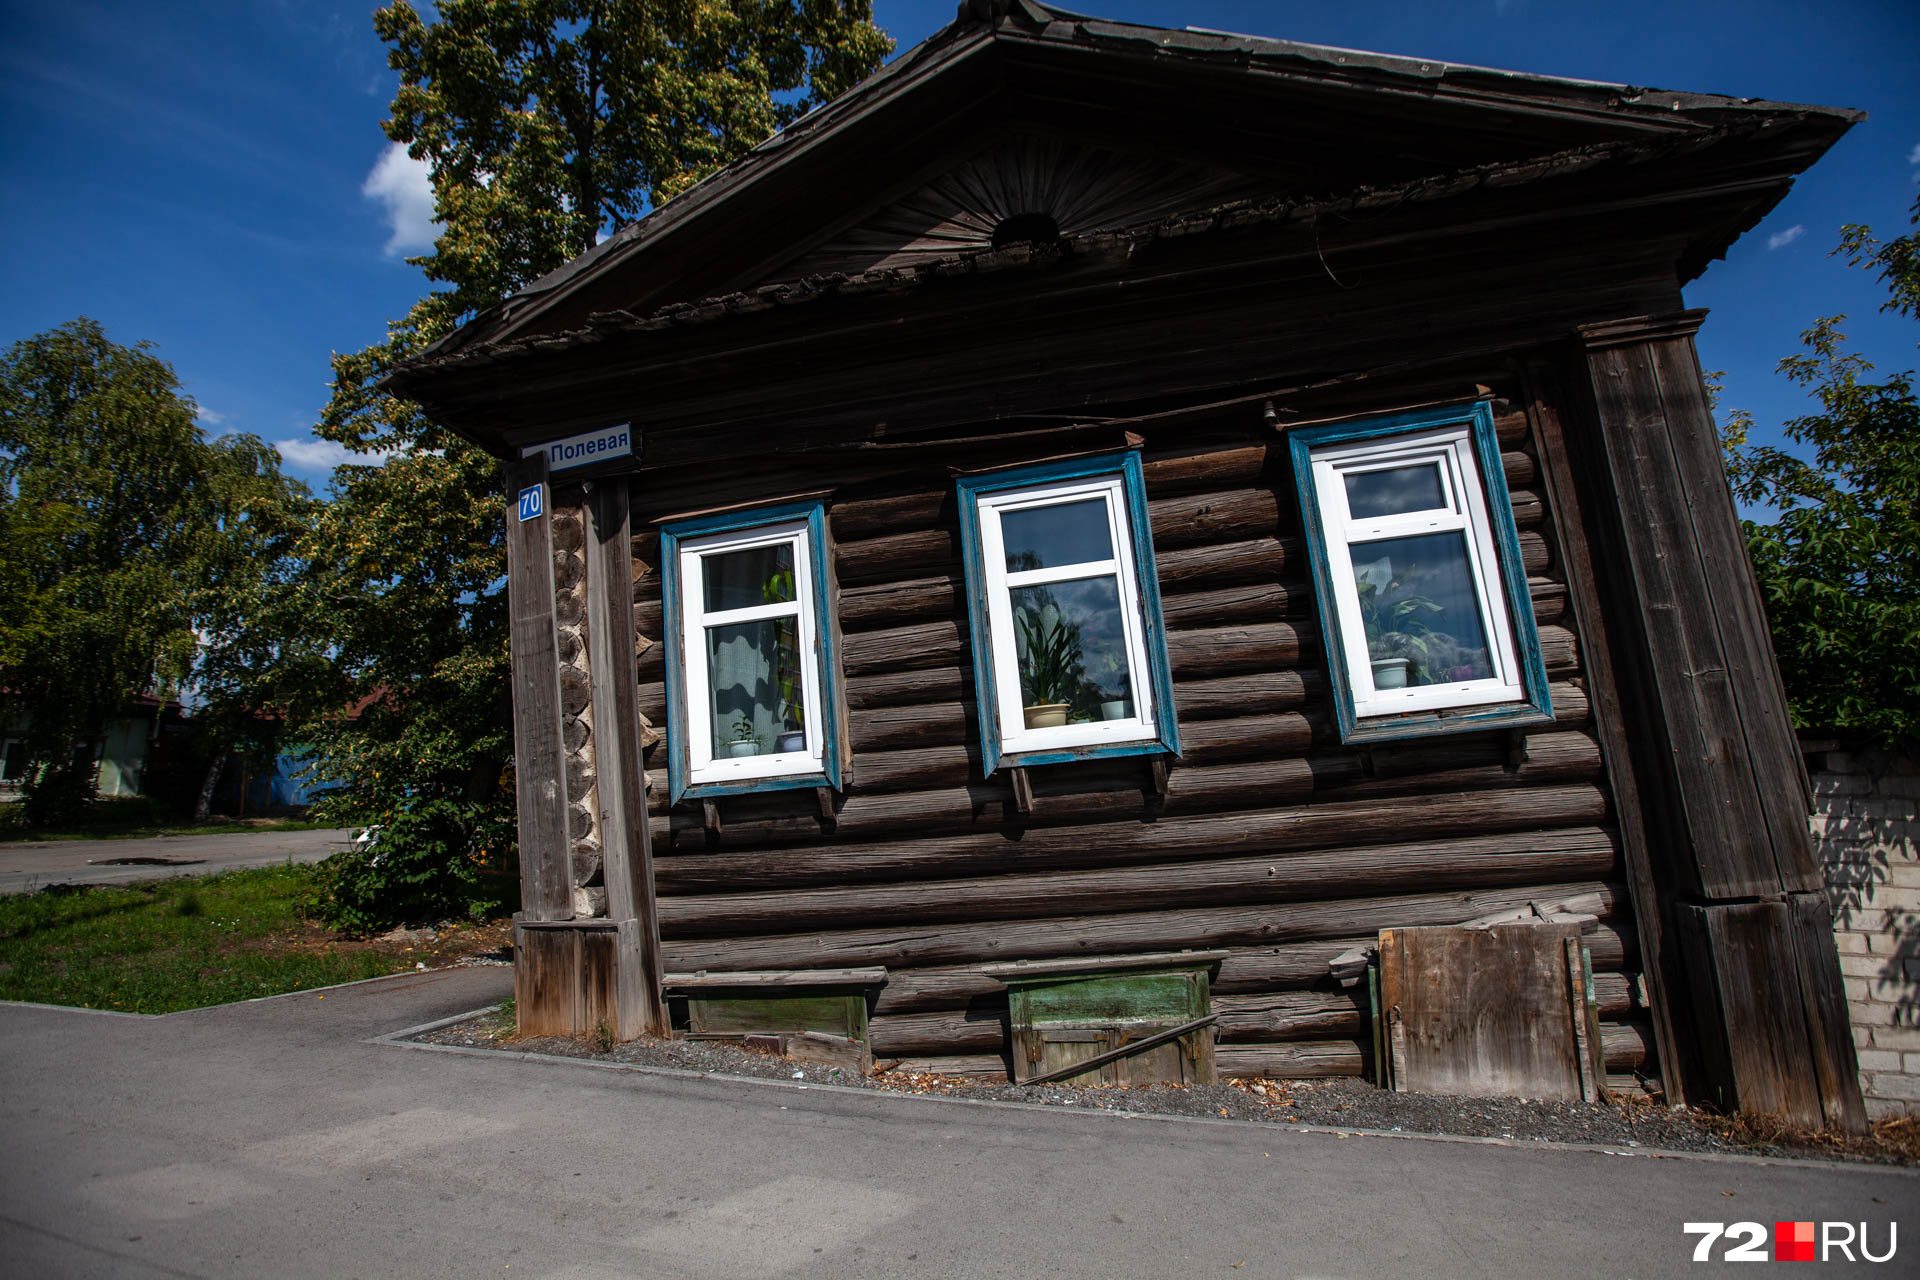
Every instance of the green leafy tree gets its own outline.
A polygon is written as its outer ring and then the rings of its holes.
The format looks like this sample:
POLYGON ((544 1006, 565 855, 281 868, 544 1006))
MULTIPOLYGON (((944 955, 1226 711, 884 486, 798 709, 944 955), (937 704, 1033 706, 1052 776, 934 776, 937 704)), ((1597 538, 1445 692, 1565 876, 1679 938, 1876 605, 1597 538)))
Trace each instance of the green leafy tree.
MULTIPOLYGON (((1745 525, 1793 715, 1800 726, 1859 730, 1889 742, 1920 740, 1920 413, 1911 370, 1869 382, 1874 366, 1847 347, 1839 315, 1820 319, 1802 336, 1806 351, 1782 360, 1779 371, 1808 390, 1821 409, 1785 423, 1786 438, 1812 450, 1812 462, 1786 450, 1749 444, 1750 416, 1733 413, 1727 434, 1729 476, 1740 499, 1776 510, 1774 522, 1745 525)), ((1865 226, 1848 225, 1835 252, 1857 267, 1876 271, 1891 293, 1883 311, 1920 320, 1920 232, 1882 243, 1865 226)), ((1920 225, 1920 200, 1915 200, 1913 221, 1920 225)))
MULTIPOLYGON (((468 806, 466 819, 439 808, 432 848, 471 862, 500 856, 513 798, 500 787, 511 746, 501 476, 497 462, 378 388, 384 374, 473 315, 587 250, 607 228, 636 219, 867 75, 891 48, 865 0, 532 0, 447 0, 431 22, 403 0, 373 15, 401 82, 385 132, 428 166, 440 229, 432 254, 414 259, 433 288, 375 347, 333 357, 333 394, 316 431, 354 451, 388 458, 337 470, 333 502, 311 536, 307 557, 317 568, 298 589, 310 615, 325 619, 335 647, 328 674, 307 684, 308 728, 327 776, 341 784, 328 809, 342 816, 385 823, 432 800, 468 806)), ((352 893, 360 924, 377 916, 378 886, 361 878, 352 893)))
POLYGON ((220 696, 259 707, 260 685, 234 669, 221 619, 240 609, 262 573, 258 531, 286 520, 305 492, 279 474, 277 453, 248 435, 206 441, 174 373, 145 342, 129 348, 112 343, 97 322, 83 318, 15 344, 0 361, 0 716, 25 728, 28 766, 24 797, 29 825, 51 825, 76 820, 95 795, 95 745, 136 694, 177 692, 209 663, 221 667, 220 696))

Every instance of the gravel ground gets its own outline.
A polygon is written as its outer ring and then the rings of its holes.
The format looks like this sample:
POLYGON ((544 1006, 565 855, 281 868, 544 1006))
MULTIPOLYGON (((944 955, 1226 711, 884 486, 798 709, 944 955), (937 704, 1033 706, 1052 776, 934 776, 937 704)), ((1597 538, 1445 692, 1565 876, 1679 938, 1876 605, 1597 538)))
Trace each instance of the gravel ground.
POLYGON ((718 1042, 644 1038, 600 1050, 583 1039, 540 1038, 514 1039, 511 1017, 492 1011, 416 1037, 421 1042, 662 1067, 716 1074, 1078 1108, 1359 1130, 1447 1134, 1509 1140, 1579 1143, 1613 1148, 1771 1156, 1848 1158, 1890 1163, 1914 1163, 1918 1124, 1912 1120, 1876 1127, 1876 1138, 1843 1143, 1817 1136, 1754 1132, 1752 1126, 1644 1100, 1591 1104, 1526 1099, 1449 1097, 1390 1093, 1356 1078, 1316 1081, 1234 1080, 1214 1086, 1022 1086, 892 1070, 866 1077, 842 1068, 803 1063, 718 1042))

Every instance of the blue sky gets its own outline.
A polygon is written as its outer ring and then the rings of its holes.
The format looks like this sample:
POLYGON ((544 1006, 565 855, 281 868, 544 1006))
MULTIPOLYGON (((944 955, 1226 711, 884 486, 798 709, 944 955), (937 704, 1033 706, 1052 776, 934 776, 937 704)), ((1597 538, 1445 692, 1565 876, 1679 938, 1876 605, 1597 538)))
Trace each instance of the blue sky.
MULTIPOLYGON (((150 340, 176 369, 212 431, 249 431, 281 445, 292 472, 323 483, 333 461, 309 430, 327 396, 328 355, 376 342, 422 291, 423 279, 399 255, 421 250, 431 206, 417 175, 391 155, 379 127, 396 84, 363 2, 106 4, 85 0, 35 6, 15 0, 0 7, 0 344, 9 343, 83 314, 99 319, 116 341, 150 340)), ((1864 108, 1870 113, 1762 224, 1688 290, 1690 304, 1713 309, 1699 342, 1704 366, 1728 372, 1724 403, 1754 410, 1765 432, 1807 402, 1772 372, 1816 316, 1846 311, 1857 346, 1885 370, 1916 364, 1912 324, 1876 314, 1884 294, 1870 277, 1827 257, 1842 222, 1869 222, 1884 239, 1903 232, 1920 170, 1920 5, 1910 0, 1807 2, 1462 0, 1320 4, 1086 0, 1084 11, 1163 26, 1193 25, 1594 80, 1864 108)), ((904 49, 952 18, 955 0, 880 0, 875 16, 904 49)))

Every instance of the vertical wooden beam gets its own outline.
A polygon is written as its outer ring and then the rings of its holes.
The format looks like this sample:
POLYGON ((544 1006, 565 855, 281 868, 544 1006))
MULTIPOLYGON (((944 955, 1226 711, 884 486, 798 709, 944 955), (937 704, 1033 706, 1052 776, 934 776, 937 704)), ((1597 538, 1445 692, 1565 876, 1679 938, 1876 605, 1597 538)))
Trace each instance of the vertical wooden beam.
POLYGON ((591 528, 587 548, 587 610, 597 796, 609 914, 619 930, 616 942, 616 1035, 625 1040, 643 1031, 664 1037, 669 1031, 662 995, 659 932, 641 757, 635 662, 636 641, 632 599, 631 530, 628 477, 620 475, 592 483, 589 498, 591 528))
POLYGON ((1594 498, 1590 518, 1606 525, 1600 564, 1615 652, 1632 651, 1622 663, 1623 714, 1633 723, 1636 775, 1649 785, 1641 809, 1662 859, 1660 891, 1688 973, 1684 1034, 1690 1038, 1690 1100, 1775 1113, 1801 1123, 1857 1126, 1864 1122, 1850 1042, 1833 1031, 1845 1008, 1832 936, 1794 925, 1799 901, 1824 891, 1807 824, 1806 787, 1756 583, 1731 497, 1692 339, 1704 312, 1586 325, 1580 331, 1592 401, 1593 461, 1582 476, 1594 498))
POLYGON ((570 920, 573 908, 558 659, 554 614, 555 603, 546 458, 540 455, 507 465, 509 484, 507 515, 508 582, 518 828, 523 915, 531 921, 570 920), (517 494, 534 485, 542 490, 541 515, 521 520, 517 494))
POLYGON ((1669 1099, 1686 1098, 1688 1084, 1674 1031, 1675 1019, 1669 1004, 1669 987, 1684 989, 1684 963, 1670 938, 1643 806, 1643 793, 1629 745, 1629 732, 1594 566, 1597 538, 1576 477, 1579 470, 1558 405, 1564 401, 1564 389, 1550 364, 1533 363, 1524 373, 1527 405, 1561 563, 1567 579, 1569 604, 1588 680, 1590 702, 1614 805, 1654 1030, 1661 1081, 1669 1099))

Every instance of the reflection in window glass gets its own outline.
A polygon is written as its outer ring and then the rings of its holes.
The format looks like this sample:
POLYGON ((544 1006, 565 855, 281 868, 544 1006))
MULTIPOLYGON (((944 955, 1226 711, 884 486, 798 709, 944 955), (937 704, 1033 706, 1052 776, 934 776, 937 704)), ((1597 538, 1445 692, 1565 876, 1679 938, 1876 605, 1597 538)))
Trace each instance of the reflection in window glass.
POLYGON ((1356 520, 1431 510, 1446 506, 1439 466, 1429 463, 1411 466, 1347 472, 1344 477, 1350 517, 1356 520))
POLYGON ((1494 673, 1463 533, 1453 532, 1353 544, 1351 553, 1356 586, 1375 686, 1380 689, 1454 683, 1491 678, 1494 673))
POLYGON ((703 556, 703 574, 706 611, 711 612, 793 601, 795 597, 793 543, 784 541, 770 545, 703 556))
POLYGON ((1007 571, 1017 572, 1107 560, 1113 558, 1106 503, 1099 498, 1030 508, 1004 510, 1000 517, 1007 571))
POLYGON ((1107 575, 1011 589, 1015 648, 1022 699, 1030 729, 1060 724, 1125 719, 1133 716, 1133 690, 1117 578, 1107 575))
POLYGON ((707 628, 707 673, 711 691, 712 737, 715 758, 776 754, 803 749, 804 743, 793 738, 804 729, 804 709, 795 616, 707 628))

